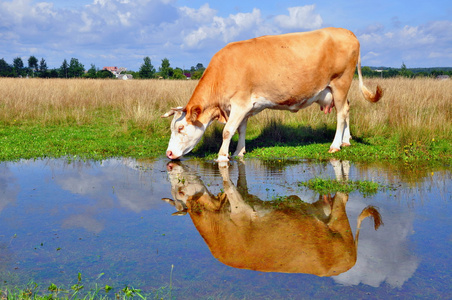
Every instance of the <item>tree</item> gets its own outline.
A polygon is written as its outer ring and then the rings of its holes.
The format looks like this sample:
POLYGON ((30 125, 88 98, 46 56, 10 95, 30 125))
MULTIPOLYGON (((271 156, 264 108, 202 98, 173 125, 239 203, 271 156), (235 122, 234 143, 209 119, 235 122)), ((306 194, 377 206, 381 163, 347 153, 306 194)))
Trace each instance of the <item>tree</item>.
POLYGON ((174 79, 186 79, 186 76, 184 74, 182 69, 178 68, 176 68, 175 70, 174 68, 173 74, 171 78, 174 79))
POLYGON ((85 70, 83 64, 82 64, 75 58, 71 58, 68 69, 68 77, 81 77, 83 74, 85 70))
POLYGON ((91 64, 91 66, 89 70, 87 72, 86 77, 89 78, 96 78, 97 76, 97 72, 96 68, 94 64, 91 64))
POLYGON ((15 75, 13 76, 21 76, 24 70, 24 64, 22 58, 18 57, 15 57, 13 61, 13 67, 15 75))
POLYGON ((404 77, 413 77, 413 72, 410 70, 408 70, 405 64, 406 63, 402 63, 401 68, 399 74, 404 77))
POLYGON ((45 58, 42 58, 39 64, 39 77, 44 78, 50 77, 47 71, 47 65, 44 59, 45 58))
POLYGON ((9 77, 13 75, 12 73, 13 69, 3 58, 1 59, 0 60, 0 76, 3 77, 9 77))
POLYGON ((42 58, 39 65, 39 71, 42 72, 46 72, 47 70, 47 65, 44 59, 45 58, 42 58))
POLYGON ((204 72, 204 70, 198 70, 196 71, 192 74, 191 79, 200 79, 202 76, 204 72))
POLYGON ((371 68, 367 66, 363 66, 365 67, 362 67, 361 71, 363 76, 366 77, 373 77, 373 72, 371 68))
POLYGON ((151 63, 151 60, 148 56, 144 58, 144 61, 140 68, 139 73, 140 78, 149 79, 149 78, 153 78, 155 74, 155 69, 151 63))
POLYGON ((58 78, 59 76, 58 71, 55 69, 51 69, 49 73, 48 72, 48 77, 51 78, 58 78))
POLYGON ((96 73, 96 77, 99 78, 105 79, 106 78, 115 78, 115 75, 111 72, 107 70, 101 70, 96 73))
POLYGON ((67 78, 68 76, 68 64, 66 59, 65 58, 59 70, 59 77, 62 78, 67 78))
POLYGON ((196 70, 200 71, 198 70, 204 70, 205 69, 202 63, 198 63, 196 66, 196 70))
POLYGON ((32 69, 33 74, 38 71, 38 59, 34 56, 30 56, 28 60, 28 66, 31 71, 32 69))
POLYGON ((162 61, 161 67, 159 69, 160 76, 166 79, 170 78, 173 74, 173 70, 174 71, 170 66, 169 60, 166 58, 165 57, 162 61))

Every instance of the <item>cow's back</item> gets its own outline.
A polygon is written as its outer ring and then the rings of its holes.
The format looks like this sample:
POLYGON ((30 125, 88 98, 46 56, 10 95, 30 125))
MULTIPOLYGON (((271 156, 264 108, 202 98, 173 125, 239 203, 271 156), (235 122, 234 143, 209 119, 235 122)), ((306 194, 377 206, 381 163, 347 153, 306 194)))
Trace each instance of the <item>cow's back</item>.
POLYGON ((325 88, 331 80, 342 75, 347 70, 356 66, 359 53, 359 43, 354 34, 348 30, 340 28, 324 28, 316 31, 269 36, 264 36, 243 41, 230 43, 216 54, 212 59, 207 69, 203 79, 209 88, 226 101, 238 93, 272 98, 271 101, 282 102, 291 97, 299 99, 308 98, 313 94, 325 88))

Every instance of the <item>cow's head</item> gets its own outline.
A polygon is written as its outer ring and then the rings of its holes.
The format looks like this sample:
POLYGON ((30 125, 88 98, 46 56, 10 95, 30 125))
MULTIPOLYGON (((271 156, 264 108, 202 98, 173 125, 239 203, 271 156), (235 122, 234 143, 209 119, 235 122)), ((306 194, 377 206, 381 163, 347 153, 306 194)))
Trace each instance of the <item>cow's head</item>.
POLYGON ((161 117, 167 117, 174 115, 171 125, 171 136, 166 153, 167 157, 172 160, 177 159, 191 151, 201 139, 204 132, 210 121, 206 124, 203 124, 199 119, 202 112, 201 106, 197 105, 189 108, 189 109, 181 107, 173 108, 161 117))

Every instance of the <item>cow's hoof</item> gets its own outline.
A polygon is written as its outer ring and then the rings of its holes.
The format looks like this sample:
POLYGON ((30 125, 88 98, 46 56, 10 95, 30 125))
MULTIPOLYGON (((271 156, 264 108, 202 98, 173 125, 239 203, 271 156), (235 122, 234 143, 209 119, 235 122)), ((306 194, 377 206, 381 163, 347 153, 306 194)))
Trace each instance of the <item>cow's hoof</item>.
POLYGON ((343 143, 342 142, 341 147, 348 147, 352 145, 349 143, 343 143))
POLYGON ((229 166, 229 161, 219 161, 218 164, 219 168, 223 169, 224 168, 228 168, 229 166))
POLYGON ((328 152, 329 153, 334 153, 340 151, 340 149, 336 148, 330 148, 328 152))
POLYGON ((221 155, 219 156, 218 157, 216 161, 219 162, 228 162, 229 160, 228 156, 221 155))

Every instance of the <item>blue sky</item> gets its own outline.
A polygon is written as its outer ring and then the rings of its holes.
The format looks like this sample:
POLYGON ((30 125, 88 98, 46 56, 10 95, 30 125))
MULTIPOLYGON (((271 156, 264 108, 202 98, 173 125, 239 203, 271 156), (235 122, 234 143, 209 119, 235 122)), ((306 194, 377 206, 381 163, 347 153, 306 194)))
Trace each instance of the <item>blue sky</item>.
POLYGON ((408 67, 452 67, 452 0, 427 1, 395 0, 366 1, 362 0, 310 1, 271 1, 265 0, 257 1, 167 0, 54 0, 44 1, 22 0, 0 0, 0 57, 11 63, 15 57, 21 57, 26 64, 30 55, 45 59, 49 68, 59 67, 64 59, 76 58, 88 69, 92 63, 97 67, 110 66, 126 67, 130 70, 138 70, 145 56, 149 56, 154 66, 158 67, 164 57, 168 58, 172 67, 189 67, 201 63, 207 66, 213 54, 230 42, 268 34, 278 34, 300 31, 306 31, 331 26, 348 28, 356 34, 361 43, 362 65, 398 67, 403 63, 408 67))

